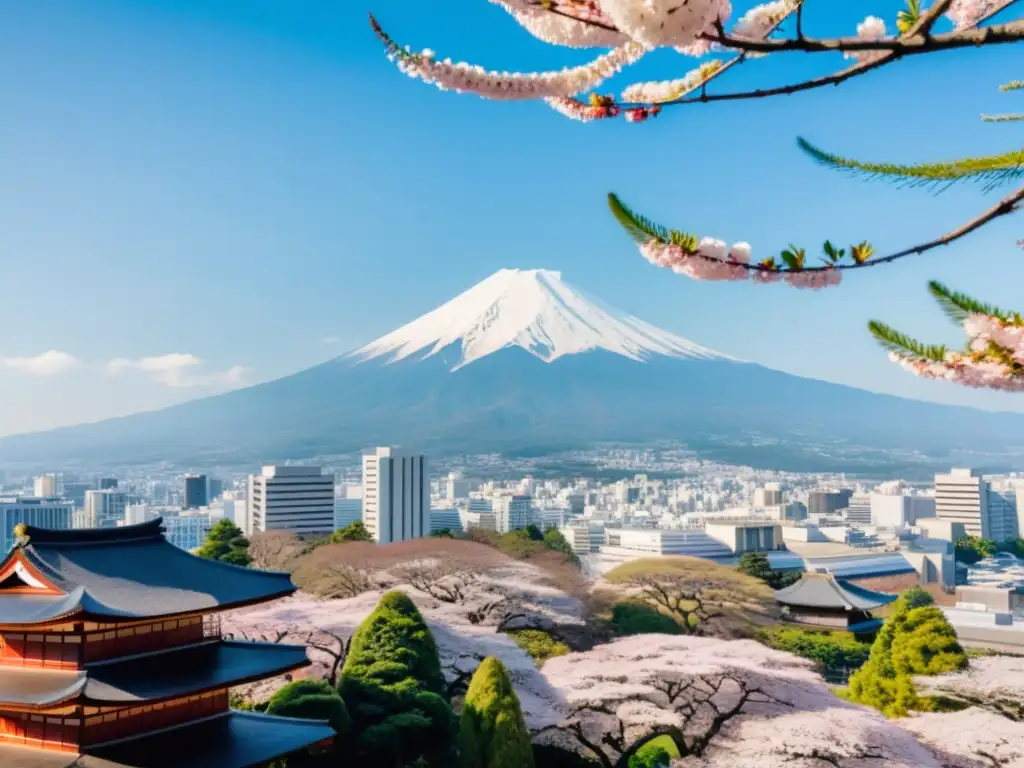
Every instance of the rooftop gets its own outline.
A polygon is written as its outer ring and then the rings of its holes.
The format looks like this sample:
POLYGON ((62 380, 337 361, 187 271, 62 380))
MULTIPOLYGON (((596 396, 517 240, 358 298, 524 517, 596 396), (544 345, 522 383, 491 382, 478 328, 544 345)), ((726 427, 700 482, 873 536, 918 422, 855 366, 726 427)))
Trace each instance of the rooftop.
POLYGON ((0 565, 0 575, 16 574, 41 588, 35 593, 21 589, 5 594, 3 588, 11 579, 0 580, 0 625, 40 624, 71 616, 84 616, 107 620, 160 617, 232 608, 286 596, 296 591, 288 574, 256 570, 196 557, 170 544, 165 538, 162 517, 137 525, 106 529, 55 530, 26 527, 24 542, 11 551, 0 565))
POLYGON ((305 647, 268 643, 215 641, 91 665, 82 671, 62 671, 28 668, 4 668, 0 673, 0 703, 24 707, 49 707, 76 700, 98 705, 115 705, 136 702, 154 702, 198 693, 230 685, 237 685, 286 673, 308 664, 305 647))
POLYGON ((86 756, 11 745, 0 745, 0 764, 7 768, 182 768, 248 768, 265 764, 272 759, 334 737, 334 731, 323 721, 288 718, 245 712, 232 711, 222 715, 162 731, 157 733, 90 749, 86 756))
POLYGON ((870 611, 897 600, 897 596, 872 591, 836 578, 833 574, 805 573, 801 580, 790 586, 775 592, 775 598, 781 604, 801 607, 870 611))

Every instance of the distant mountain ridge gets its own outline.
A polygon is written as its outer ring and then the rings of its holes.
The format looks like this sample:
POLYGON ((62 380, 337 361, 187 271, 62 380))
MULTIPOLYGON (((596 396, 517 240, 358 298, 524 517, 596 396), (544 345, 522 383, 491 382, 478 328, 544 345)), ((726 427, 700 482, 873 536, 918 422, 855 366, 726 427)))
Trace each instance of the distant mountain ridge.
POLYGON ((186 462, 190 464, 245 464, 357 451, 375 444, 398 445, 436 455, 578 448, 599 442, 681 441, 719 460, 785 469, 840 470, 861 449, 929 453, 940 463, 1007 452, 1024 455, 1024 415, 994 413, 909 400, 798 377, 734 359, 657 328, 591 298, 546 270, 502 270, 435 310, 349 354, 275 381, 147 413, 0 440, 0 462, 41 464, 186 462))

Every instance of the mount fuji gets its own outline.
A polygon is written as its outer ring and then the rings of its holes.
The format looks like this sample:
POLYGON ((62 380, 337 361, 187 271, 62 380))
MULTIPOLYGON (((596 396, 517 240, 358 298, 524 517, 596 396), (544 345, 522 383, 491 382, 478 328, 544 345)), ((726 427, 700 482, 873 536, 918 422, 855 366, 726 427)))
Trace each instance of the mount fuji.
POLYGON ((22 464, 141 464, 161 461, 199 465, 234 465, 353 452, 374 444, 397 445, 437 456, 495 452, 536 455, 604 443, 633 444, 670 441, 684 444, 712 459, 764 467, 826 471, 855 470, 857 461, 882 467, 892 456, 945 466, 962 457, 976 465, 1019 452, 1024 415, 993 413, 897 398, 783 373, 717 353, 608 306, 563 281, 559 273, 545 270, 501 270, 437 309, 348 354, 278 380, 152 412, 0 440, 0 462, 22 464))

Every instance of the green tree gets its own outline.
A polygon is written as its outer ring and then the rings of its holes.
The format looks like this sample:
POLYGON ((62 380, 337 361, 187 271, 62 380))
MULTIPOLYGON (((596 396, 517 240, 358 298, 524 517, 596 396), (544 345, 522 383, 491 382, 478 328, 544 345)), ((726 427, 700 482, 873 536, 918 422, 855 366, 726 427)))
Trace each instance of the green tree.
POLYGON ((671 762, 671 758, 669 754, 663 747, 656 745, 646 745, 628 760, 628 768, 668 768, 671 762))
POLYGON ((449 528, 444 528, 432 532, 431 536, 438 538, 447 538, 454 539, 455 537, 454 533, 449 528))
POLYGON ((458 742, 460 768, 533 768, 534 764, 530 734, 526 727, 519 701, 505 667, 497 658, 487 657, 480 665, 473 676, 463 704, 458 742))
POLYGON ((578 557, 572 547, 558 528, 550 527, 543 533, 543 541, 546 547, 550 549, 564 554, 575 564, 579 563, 578 557))
POLYGON ((249 543, 242 531, 232 521, 225 518, 218 521, 209 531, 203 544, 196 553, 200 557, 241 566, 248 566, 251 561, 248 551, 249 543))
POLYGON ((764 553, 756 552, 749 552, 742 555, 738 564, 738 569, 742 572, 764 582, 773 589, 778 590, 797 582, 801 577, 800 572, 793 572, 781 571, 773 569, 768 558, 764 553))
POLYGON ((616 634, 624 636, 642 634, 682 634, 683 630, 678 621, 672 617, 661 612, 657 608, 639 600, 619 601, 612 608, 611 624, 616 634))
POLYGON ((327 543, 342 543, 355 541, 368 542, 374 541, 373 537, 360 519, 351 523, 344 528, 336 531, 330 536, 327 543))
POLYGON ((825 672, 840 671, 859 668, 865 664, 870 656, 871 644, 859 641, 851 633, 837 631, 805 629, 782 624, 767 628, 758 632, 758 639, 766 645, 816 662, 825 672))
POLYGON ((904 716, 913 709, 925 709, 928 705, 917 697, 912 680, 913 675, 932 675, 964 668, 967 664, 967 657, 957 640, 955 631, 941 611, 933 605, 931 596, 919 588, 910 589, 894 603, 890 615, 872 646, 868 662, 851 677, 849 692, 851 699, 873 707, 892 717, 904 716))
POLYGON ((455 721, 449 702, 444 698, 445 685, 435 641, 416 606, 404 593, 393 591, 383 596, 375 609, 359 627, 352 638, 349 653, 342 671, 339 689, 351 715, 355 737, 350 749, 357 764, 379 766, 383 768, 402 768, 421 759, 426 766, 446 768, 451 762, 455 721))
POLYGON ((344 702, 336 690, 327 682, 316 680, 298 680, 285 685, 272 696, 266 707, 266 713, 289 717, 326 720, 339 736, 346 736, 350 726, 350 719, 344 702))
POLYGON ((975 536, 964 536, 956 540, 954 552, 956 560, 971 565, 996 553, 997 547, 993 541, 975 536))
POLYGON ((523 534, 532 541, 540 541, 544 540, 544 535, 535 524, 529 524, 523 529, 523 534))

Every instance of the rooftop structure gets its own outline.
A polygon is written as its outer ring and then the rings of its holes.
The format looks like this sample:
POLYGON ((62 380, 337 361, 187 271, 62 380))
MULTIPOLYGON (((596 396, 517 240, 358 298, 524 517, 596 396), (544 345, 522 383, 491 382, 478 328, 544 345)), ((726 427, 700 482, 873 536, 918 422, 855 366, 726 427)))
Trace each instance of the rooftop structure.
POLYGON ((839 579, 829 573, 805 573, 800 581, 775 593, 776 601, 783 606, 784 617, 793 622, 858 632, 870 632, 881 626, 882 621, 871 616, 871 611, 897 600, 896 596, 872 591, 839 579))
POLYGON ((303 646, 227 641, 221 637, 218 612, 285 596, 295 591, 288 575, 242 568, 195 557, 166 542, 160 518, 142 524, 108 529, 60 530, 24 527, 17 547, 0 563, 0 765, 9 768, 120 768, 135 767, 246 768, 265 765, 275 758, 334 737, 327 723, 234 712, 227 707, 230 687, 280 675, 308 664, 303 646))

